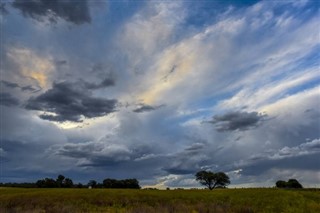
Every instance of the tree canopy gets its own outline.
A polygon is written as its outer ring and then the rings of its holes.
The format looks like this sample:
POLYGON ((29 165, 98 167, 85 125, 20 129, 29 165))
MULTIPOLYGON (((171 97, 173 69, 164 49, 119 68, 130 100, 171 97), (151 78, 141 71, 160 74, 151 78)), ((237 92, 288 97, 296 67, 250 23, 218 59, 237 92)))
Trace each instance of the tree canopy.
POLYGON ((103 180, 103 187, 106 188, 129 188, 140 189, 139 183, 137 179, 125 179, 123 180, 109 179, 110 178, 103 180))
POLYGON ((276 183, 276 187, 279 188, 303 188, 303 186, 295 179, 289 179, 287 182, 282 180, 278 180, 276 183))
POLYGON ((62 175, 58 175, 57 179, 55 180, 51 178, 47 178, 39 180, 36 182, 36 186, 39 188, 70 188, 74 186, 73 181, 69 178, 64 178, 66 177, 62 175))
POLYGON ((196 180, 200 182, 200 184, 201 184, 207 187, 211 190, 217 187, 224 187, 230 183, 229 177, 225 173, 221 172, 214 173, 210 171, 204 171, 204 170, 196 173, 196 180))
POLYGON ((134 178, 130 179, 124 179, 120 180, 107 178, 108 179, 104 179, 102 183, 99 183, 95 180, 90 180, 87 184, 77 183, 79 184, 74 184, 72 179, 70 178, 66 178, 66 177, 62 175, 58 175, 56 179, 50 178, 46 178, 35 181, 37 182, 29 183, 1 183, 0 181, 0 186, 13 187, 37 188, 88 188, 86 187, 95 188, 114 188, 135 189, 140 189, 139 181, 138 180, 134 178))

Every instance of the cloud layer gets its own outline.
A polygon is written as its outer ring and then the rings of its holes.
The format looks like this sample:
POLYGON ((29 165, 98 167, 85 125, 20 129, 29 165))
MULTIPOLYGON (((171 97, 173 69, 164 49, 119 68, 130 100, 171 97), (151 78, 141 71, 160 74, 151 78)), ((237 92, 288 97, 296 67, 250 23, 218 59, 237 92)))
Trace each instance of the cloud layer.
POLYGON ((161 187, 198 187, 193 174, 202 169, 227 172, 231 179, 232 186, 273 186, 277 179, 297 178, 305 186, 314 186, 320 183, 319 167, 317 162, 320 157, 319 146, 320 131, 319 90, 319 37, 318 32, 319 8, 314 1, 286 1, 276 2, 264 1, 245 3, 240 1, 216 2, 200 1, 194 4, 183 1, 141 1, 132 3, 127 1, 83 1, 75 3, 70 1, 36 1, 28 2, 17 0, 5 5, 6 14, 1 14, 4 39, 0 48, 1 60, 1 136, 0 155, 5 161, 0 181, 26 181, 62 173, 75 180, 85 182, 90 179, 119 178, 138 178, 143 185, 161 187))

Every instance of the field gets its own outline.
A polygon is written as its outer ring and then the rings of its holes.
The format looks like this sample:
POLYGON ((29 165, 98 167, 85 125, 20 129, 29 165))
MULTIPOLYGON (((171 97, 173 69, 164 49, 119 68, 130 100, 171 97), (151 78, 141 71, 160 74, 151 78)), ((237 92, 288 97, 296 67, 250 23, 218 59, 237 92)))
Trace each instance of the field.
POLYGON ((3 213, 63 213, 98 212, 112 212, 148 213, 156 212, 165 213, 176 212, 180 213, 235 212, 249 213, 250 212, 274 212, 278 213, 303 212, 320 212, 320 190, 297 190, 271 189, 217 189, 212 191, 206 190, 134 190, 100 189, 33 189, 11 188, 0 188, 0 212, 3 213))

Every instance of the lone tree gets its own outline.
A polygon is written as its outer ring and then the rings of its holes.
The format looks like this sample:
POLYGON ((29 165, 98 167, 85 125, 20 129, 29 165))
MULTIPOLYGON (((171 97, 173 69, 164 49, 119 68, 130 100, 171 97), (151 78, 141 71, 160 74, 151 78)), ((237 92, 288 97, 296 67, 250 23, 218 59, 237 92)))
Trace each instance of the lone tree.
POLYGON ((295 179, 289 179, 287 182, 282 180, 277 181, 276 183, 276 187, 279 188, 303 188, 303 186, 295 179))
POLYGON ((200 184, 201 184, 207 187, 211 190, 217 187, 224 187, 230 183, 229 177, 224 173, 222 172, 214 173, 210 171, 204 171, 204 170, 196 173, 196 180, 200 182, 200 184))

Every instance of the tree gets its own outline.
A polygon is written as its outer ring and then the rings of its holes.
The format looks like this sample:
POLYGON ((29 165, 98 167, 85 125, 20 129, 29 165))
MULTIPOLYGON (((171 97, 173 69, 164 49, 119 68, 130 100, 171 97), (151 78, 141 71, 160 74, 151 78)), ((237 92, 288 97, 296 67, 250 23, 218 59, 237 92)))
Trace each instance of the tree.
POLYGON ((83 188, 83 184, 79 182, 79 183, 75 185, 77 188, 83 188))
POLYGON ((139 189, 141 188, 139 184, 139 181, 136 179, 127 179, 125 180, 126 184, 126 187, 129 188, 135 189, 139 189))
POLYGON ((58 187, 63 187, 63 181, 65 180, 65 176, 64 176, 60 174, 60 176, 59 174, 56 180, 56 184, 57 182, 58 187))
POLYGON ((276 187, 281 188, 303 188, 303 186, 295 179, 289 179, 287 182, 282 180, 278 180, 276 183, 276 187))
POLYGON ((119 180, 107 178, 108 179, 103 180, 103 187, 106 188, 127 188, 140 189, 139 183, 137 179, 129 179, 119 180))
POLYGON ((230 183, 229 177, 224 173, 222 172, 214 173, 210 171, 204 171, 204 170, 196 173, 196 180, 200 182, 200 184, 201 184, 207 187, 211 190, 217 187, 224 187, 230 183))
POLYGON ((229 184, 230 184, 230 181, 229 176, 222 172, 219 172, 214 175, 216 176, 215 179, 216 182, 214 186, 217 187, 224 187, 229 184))
POLYGON ((287 186, 287 182, 282 180, 278 180, 276 183, 276 187, 281 188, 286 188, 287 186))
POLYGON ((90 187, 95 188, 97 184, 97 181, 93 180, 90 180, 88 184, 88 186, 92 186, 90 187))
POLYGON ((63 183, 63 187, 68 188, 72 188, 73 186, 73 182, 70 178, 66 178, 63 183))
POLYGON ((288 187, 291 188, 303 188, 301 184, 295 179, 289 179, 287 183, 288 187))
POLYGON ((114 179, 106 178, 108 179, 103 180, 103 187, 106 188, 119 188, 118 185, 118 181, 114 179))
POLYGON ((55 180, 51 178, 45 178, 44 181, 44 188, 56 188, 57 186, 57 184, 55 180))
POLYGON ((36 186, 39 188, 44 188, 45 186, 45 181, 43 180, 39 180, 36 182, 36 186))

